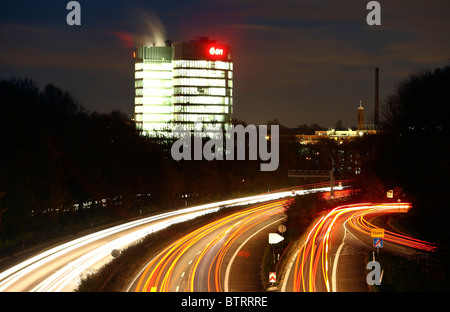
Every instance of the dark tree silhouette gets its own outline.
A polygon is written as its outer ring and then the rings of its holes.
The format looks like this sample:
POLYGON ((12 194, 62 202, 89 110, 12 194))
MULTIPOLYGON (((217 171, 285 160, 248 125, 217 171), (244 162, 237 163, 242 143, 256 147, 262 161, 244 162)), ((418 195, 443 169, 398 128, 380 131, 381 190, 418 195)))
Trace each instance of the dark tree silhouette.
POLYGON ((417 208, 424 217, 429 217, 430 225, 441 219, 443 215, 449 216, 448 203, 450 199, 450 192, 448 180, 450 172, 450 136, 450 66, 432 71, 421 71, 412 75, 400 82, 395 92, 387 100, 384 112, 384 128, 386 132, 386 144, 380 154, 377 170, 384 179, 403 188, 415 201, 417 208))
POLYGON ((450 215, 449 203, 450 199, 450 189, 448 181, 450 173, 450 66, 433 70, 426 70, 420 71, 411 75, 400 82, 396 90, 387 100, 385 105, 383 126, 385 130, 383 137, 384 142, 381 146, 374 165, 373 170, 389 188, 399 187, 407 194, 406 198, 414 204, 412 211, 408 218, 408 223, 420 237, 436 243, 438 247, 437 252, 427 261, 428 266, 423 268, 426 272, 429 280, 433 282, 433 287, 429 290, 448 290, 448 278, 450 274, 448 266, 450 231, 449 227, 450 215))
MULTIPOLYGON (((260 160, 218 161, 174 161, 170 155, 171 142, 141 135, 136 129, 134 122, 123 113, 118 111, 107 113, 90 112, 70 93, 50 84, 41 89, 30 79, 8 79, 0 82, 0 248, 32 240, 41 241, 46 238, 85 227, 128 218, 143 213, 227 198, 285 187, 290 182, 286 172, 295 157, 295 149, 286 142, 280 142, 280 167, 276 172, 260 173, 260 160)), ((235 120, 234 123, 246 124, 235 120)))

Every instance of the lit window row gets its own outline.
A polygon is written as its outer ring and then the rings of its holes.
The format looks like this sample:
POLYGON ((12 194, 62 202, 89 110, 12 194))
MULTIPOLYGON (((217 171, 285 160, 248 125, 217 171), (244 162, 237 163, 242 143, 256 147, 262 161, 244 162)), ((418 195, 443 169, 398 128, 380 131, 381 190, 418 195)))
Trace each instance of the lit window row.
POLYGON ((168 80, 160 80, 147 79, 143 80, 140 81, 143 81, 141 86, 143 87, 150 88, 162 88, 171 89, 173 85, 172 79, 168 80))
POLYGON ((138 71, 142 70, 157 71, 172 71, 172 63, 170 62, 164 62, 158 63, 154 61, 150 62, 146 62, 142 63, 143 62, 135 63, 135 70, 138 71))
POLYGON ((147 122, 164 123, 170 122, 173 118, 173 115, 171 114, 143 114, 143 122, 147 122))
MULTIPOLYGON (((226 88, 208 87, 175 87, 174 90, 174 94, 193 95, 205 95, 222 96, 226 96, 227 92, 226 88)), ((229 96, 232 96, 231 89, 229 89, 229 96)))
POLYGON ((231 62, 216 61, 196 60, 176 60, 174 61, 173 62, 173 67, 176 68, 197 68, 212 69, 233 70, 233 63, 231 62))
POLYGON ((217 79, 195 78, 174 78, 173 82, 174 86, 194 86, 215 87, 225 87, 227 82, 223 79, 217 79))
POLYGON ((138 105, 170 105, 172 104, 172 100, 171 97, 141 97, 137 96, 136 98, 135 96, 135 104, 138 105))
POLYGON ((162 88, 136 88, 135 91, 136 96, 147 96, 164 97, 168 97, 172 96, 172 89, 162 88))
POLYGON ((226 115, 218 114, 175 114, 174 116, 175 122, 215 122, 222 123, 226 121, 226 115))
POLYGON ((226 72, 222 70, 200 69, 175 69, 174 72, 174 77, 192 77, 197 78, 195 77, 214 78, 225 78, 226 74, 226 72))
MULTIPOLYGON (((192 94, 203 94, 219 95, 223 94, 224 90, 219 90, 213 87, 225 87, 225 81, 221 79, 216 79, 217 81, 208 82, 208 79, 190 78, 175 78, 174 80, 170 79, 135 79, 135 87, 160 88, 164 88, 168 89, 172 88, 174 83, 178 85, 190 85, 201 86, 204 88, 193 88, 186 92, 182 91, 175 91, 175 93, 192 94), (208 87, 211 87, 211 90, 208 90, 208 87)), ((231 88, 232 86, 232 81, 228 79, 228 87, 231 88)), ((179 88, 175 88, 175 90, 180 90, 179 88)), ((183 88, 183 90, 188 90, 184 88, 183 88)))
POLYGON ((135 63, 135 70, 138 71, 142 70, 155 71, 170 71, 174 68, 189 68, 210 69, 229 70, 233 70, 233 63, 231 62, 216 61, 196 60, 176 60, 172 62, 158 62, 154 60, 150 61, 139 62, 135 63))
POLYGON ((174 96, 173 103, 178 104, 229 104, 229 100, 231 100, 227 97, 204 96, 203 96, 174 96))
POLYGON ((171 128, 170 124, 165 122, 157 123, 143 122, 142 125, 142 129, 145 129, 145 131, 165 131, 169 131, 171 128))
POLYGON ((159 79, 168 80, 172 79, 172 71, 139 71, 135 72, 135 78, 138 79, 142 78, 147 79, 159 79))
MULTIPOLYGON (((181 128, 183 130, 194 131, 198 131, 197 134, 203 137, 215 137, 220 136, 217 138, 222 138, 223 131, 227 129, 224 123, 217 122, 213 121, 207 122, 191 122, 193 121, 186 122, 182 121, 180 122, 176 122, 176 126, 181 128)), ((174 137, 182 137, 183 133, 178 134, 174 134, 174 137)))
POLYGON ((174 106, 174 112, 177 113, 194 113, 198 114, 201 113, 218 114, 216 113, 224 114, 231 113, 231 108, 227 105, 191 105, 187 106, 181 105, 178 105, 174 106))
POLYGON ((137 105, 139 106, 135 106, 135 113, 154 114, 171 114, 172 112, 172 106, 170 105, 137 105))

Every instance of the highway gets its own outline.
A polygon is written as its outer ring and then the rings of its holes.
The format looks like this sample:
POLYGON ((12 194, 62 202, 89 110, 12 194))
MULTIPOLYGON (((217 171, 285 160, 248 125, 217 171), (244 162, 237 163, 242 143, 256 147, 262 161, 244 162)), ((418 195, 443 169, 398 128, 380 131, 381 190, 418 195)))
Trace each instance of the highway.
MULTIPOLYGON (((39 253, 20 263, 16 264, 0 273, 0 292, 71 292, 77 288, 81 276, 96 270, 112 259, 111 252, 116 249, 120 250, 126 247, 153 232, 157 231, 175 223, 184 222, 202 215, 215 212, 226 207, 251 204, 270 201, 308 192, 324 191, 330 189, 322 184, 313 189, 308 186, 306 190, 298 188, 294 191, 290 189, 253 196, 175 210, 130 222, 78 238, 73 240, 53 247, 39 253)), ((209 259, 193 263, 195 279, 205 274, 204 270, 203 261, 221 263, 214 258, 215 248, 220 245, 216 242, 206 249, 202 259, 209 259)), ((194 284, 182 287, 191 290, 219 289, 223 286, 212 285, 208 283, 194 284)), ((251 228, 257 219, 255 214, 252 222, 250 218, 245 222, 247 229, 251 228)), ((217 230, 227 231, 223 225, 217 225, 217 230)), ((270 211, 260 218, 270 218, 270 211)), ((175 261, 173 270, 178 273, 178 267, 174 268, 179 261, 175 261)), ((171 289, 169 285, 164 284, 164 289, 171 289)), ((238 227, 234 229, 245 230, 238 227)))
MULTIPOLYGON (((364 248, 374 251, 371 229, 381 228, 370 221, 384 215, 396 213, 405 213, 412 207, 407 203, 389 203, 381 204, 361 203, 361 204, 341 206, 324 213, 311 228, 305 237, 304 241, 292 255, 286 271, 286 277, 281 287, 281 291, 306 292, 329 292, 346 291, 339 288, 340 283, 338 274, 339 266, 343 265, 341 253, 345 247, 364 248)), ((389 252, 407 255, 416 254, 421 251, 432 251, 436 248, 430 243, 399 234, 386 228, 383 246, 383 252, 389 252)), ((353 267, 347 270, 356 270, 360 272, 361 268, 353 267)), ((352 272, 347 271, 340 274, 350 276, 352 272)), ((361 262, 362 272, 365 268, 365 264, 361 262)), ((365 281, 365 275, 358 276, 365 281)))
POLYGON ((283 206, 288 199, 279 199, 274 201, 256 205, 217 220, 202 227, 183 237, 169 246, 163 251, 152 259, 138 275, 130 287, 130 291, 148 292, 146 291, 169 292, 187 291, 192 292, 217 292, 224 291, 228 292, 230 287, 229 282, 230 273, 234 259, 240 252, 245 243, 260 231, 267 227, 280 225, 282 220, 283 206))

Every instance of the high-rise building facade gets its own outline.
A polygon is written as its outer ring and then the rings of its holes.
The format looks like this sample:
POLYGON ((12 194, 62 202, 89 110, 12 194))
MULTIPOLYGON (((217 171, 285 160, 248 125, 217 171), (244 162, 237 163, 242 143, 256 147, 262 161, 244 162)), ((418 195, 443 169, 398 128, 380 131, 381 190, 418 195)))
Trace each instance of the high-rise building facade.
POLYGON ((135 120, 138 128, 150 135, 171 136, 171 132, 174 127, 181 125, 184 129, 197 130, 199 125, 208 129, 225 130, 231 123, 233 111, 233 65, 231 47, 203 37, 196 40, 172 44, 168 42, 165 47, 149 46, 136 47, 135 56, 135 120))
POLYGON ((172 95, 173 97, 172 64, 172 46, 160 47, 151 46, 151 47, 142 46, 137 48, 135 52, 135 121, 138 128, 149 133, 156 133, 163 134, 171 129, 169 125, 173 118, 172 95))

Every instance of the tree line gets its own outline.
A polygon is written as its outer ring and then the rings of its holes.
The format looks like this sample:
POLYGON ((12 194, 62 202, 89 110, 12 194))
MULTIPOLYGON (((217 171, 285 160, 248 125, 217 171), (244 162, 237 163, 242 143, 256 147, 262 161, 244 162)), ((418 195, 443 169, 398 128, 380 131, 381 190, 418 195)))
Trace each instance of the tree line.
POLYGON ((14 79, 0 81, 0 247, 6 247, 77 230, 86 227, 129 218, 144 213, 176 208, 203 202, 266 191, 285 186, 290 182, 286 174, 291 158, 285 143, 280 142, 280 166, 276 172, 260 172, 259 161, 242 160, 228 161, 174 161, 170 156, 170 141, 144 136, 137 131, 133 120, 121 111, 102 113, 89 111, 70 93, 50 84, 40 89, 32 79, 14 79))

